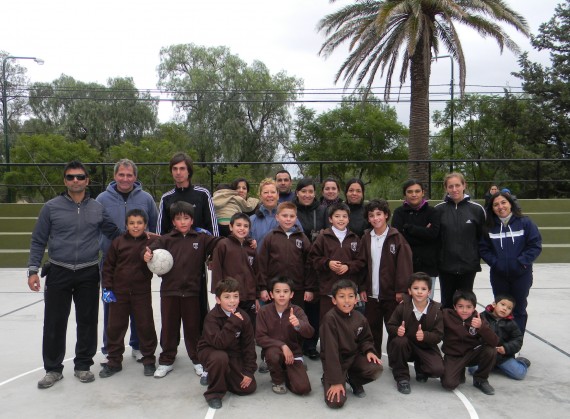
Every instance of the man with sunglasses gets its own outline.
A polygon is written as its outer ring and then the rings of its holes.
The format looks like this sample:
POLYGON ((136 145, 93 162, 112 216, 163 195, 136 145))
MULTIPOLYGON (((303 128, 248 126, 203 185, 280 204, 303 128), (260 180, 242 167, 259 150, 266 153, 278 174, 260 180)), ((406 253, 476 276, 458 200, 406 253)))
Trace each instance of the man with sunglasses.
POLYGON ((94 382, 94 376, 90 371, 97 348, 97 330, 99 299, 99 235, 103 234, 111 239, 119 235, 121 231, 106 212, 103 206, 94 199, 90 198, 87 188, 89 179, 86 168, 81 162, 73 161, 65 165, 64 176, 65 192, 49 201, 42 207, 32 235, 28 265, 28 286, 32 291, 39 292, 41 287, 38 271, 47 245, 48 251, 49 270, 44 288, 44 300, 45 306, 42 353, 46 375, 38 383, 38 388, 43 389, 50 387, 63 378, 62 373, 66 347, 66 332, 72 299, 75 304, 77 331, 77 342, 75 347, 74 374, 82 383, 94 382))

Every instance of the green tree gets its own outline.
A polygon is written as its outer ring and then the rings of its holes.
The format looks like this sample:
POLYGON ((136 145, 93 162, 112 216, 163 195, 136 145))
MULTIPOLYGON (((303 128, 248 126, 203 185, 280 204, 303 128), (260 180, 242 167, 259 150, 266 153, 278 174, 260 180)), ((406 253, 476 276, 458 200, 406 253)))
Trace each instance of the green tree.
MULTIPOLYGON (((302 106, 298 108, 295 126, 295 140, 286 148, 296 161, 349 161, 406 159, 404 143, 407 130, 398 120, 394 108, 378 102, 371 96, 366 103, 358 96, 345 97, 338 107, 319 115, 313 110, 302 106)), ((375 179, 388 174, 394 169, 391 165, 346 163, 326 164, 324 172, 341 180, 353 177, 375 179)), ((319 167, 315 165, 300 165, 303 175, 316 176, 319 172, 319 167)))
POLYGON ((208 48, 191 44, 181 44, 163 48, 160 53, 159 85, 169 91, 175 99, 175 107, 184 120, 192 141, 190 146, 197 151, 199 161, 264 161, 273 160, 279 145, 288 138, 291 122, 289 108, 297 97, 303 82, 282 72, 272 75, 264 64, 258 61, 248 65, 226 47, 208 48))
MULTIPOLYGON (((386 99, 390 94, 393 73, 400 58, 402 63, 399 75, 400 87, 405 82, 409 72, 411 85, 409 160, 424 160, 429 158, 429 82, 432 57, 439 55, 441 44, 459 65, 460 87, 463 93, 466 72, 464 53, 456 28, 456 22, 476 30, 481 36, 494 38, 498 42, 501 52, 504 46, 516 52, 518 47, 496 21, 510 25, 525 34, 529 34, 526 20, 500 0, 468 0, 459 2, 452 0, 398 0, 384 1, 360 0, 324 17, 318 24, 318 30, 323 31, 327 37, 319 52, 326 57, 330 55, 342 44, 349 42, 350 53, 337 72, 335 82, 343 77, 348 87, 354 80, 358 86, 366 81, 366 89, 370 89, 378 72, 382 75, 386 74, 386 99)), ((408 170, 409 176, 427 181, 428 165, 410 163, 408 170)))
POLYGON ((149 92, 141 92, 135 86, 132 78, 110 78, 105 86, 95 83, 85 83, 63 75, 49 84, 37 83, 33 84, 30 93, 30 103, 32 118, 27 124, 27 131, 46 132, 60 134, 71 140, 84 140, 101 151, 104 156, 111 146, 117 145, 126 140, 139 141, 146 134, 150 134, 157 124, 157 99, 152 97, 149 92))

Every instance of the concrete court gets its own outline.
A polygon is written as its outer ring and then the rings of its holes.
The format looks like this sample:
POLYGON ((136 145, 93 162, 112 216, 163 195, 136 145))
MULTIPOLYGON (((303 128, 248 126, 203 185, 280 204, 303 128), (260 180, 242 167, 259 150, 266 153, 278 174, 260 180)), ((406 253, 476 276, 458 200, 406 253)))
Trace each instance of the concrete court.
MULTIPOLYGON (((46 418, 128 418, 227 418, 231 417, 266 418, 417 418, 568 418, 570 409, 570 288, 568 282, 569 264, 535 265, 535 284, 529 299, 529 323, 522 354, 533 362, 525 381, 517 382, 496 373, 491 374, 490 382, 496 389, 495 396, 486 396, 471 385, 471 377, 454 392, 443 391, 438 380, 431 379, 425 384, 416 383, 412 372, 412 395, 401 395, 397 391, 384 354, 385 371, 378 381, 365 386, 367 397, 359 400, 350 393, 345 407, 337 411, 325 407, 320 380, 321 364, 307 359, 313 392, 309 396, 301 397, 290 394, 280 396, 272 393, 269 374, 256 374, 258 389, 254 395, 243 397, 228 394, 223 400, 223 408, 216 411, 208 408, 202 396, 203 389, 181 344, 174 371, 161 380, 142 376, 142 365, 135 363, 127 346, 122 372, 105 380, 98 377, 102 355, 97 353, 92 371, 97 375, 95 383, 83 384, 73 377, 74 333, 74 313, 71 314, 64 374, 64 379, 48 390, 37 390, 37 382, 44 374, 41 355, 41 340, 43 320, 43 294, 28 291, 24 269, 0 269, 0 418, 46 418)), ((475 290, 482 305, 490 302, 492 297, 486 265, 475 281, 475 290)), ((160 331, 159 279, 155 277, 153 299, 157 331, 160 331)))

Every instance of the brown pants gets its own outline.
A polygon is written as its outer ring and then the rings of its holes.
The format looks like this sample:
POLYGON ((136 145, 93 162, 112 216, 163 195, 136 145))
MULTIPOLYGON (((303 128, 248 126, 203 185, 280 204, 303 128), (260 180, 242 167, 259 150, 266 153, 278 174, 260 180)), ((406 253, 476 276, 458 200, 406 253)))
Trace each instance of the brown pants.
POLYGON ((225 351, 208 347, 200 351, 199 356, 200 361, 208 372, 208 388, 204 395, 205 399, 208 400, 217 398, 221 399, 229 391, 238 395, 245 395, 253 393, 256 389, 255 376, 249 386, 245 388, 241 388, 240 384, 243 379, 242 370, 243 362, 241 358, 229 357, 225 351))
POLYGON ((382 353, 383 330, 384 324, 388 322, 398 304, 396 300, 379 300, 369 297, 365 307, 365 315, 370 325, 373 336, 375 348, 378 354, 382 353))
POLYGON ((322 320, 326 313, 335 306, 332 301, 331 297, 327 295, 321 295, 319 299, 320 303, 319 312, 319 323, 322 324, 322 320))
POLYGON ((177 348, 180 341, 180 333, 181 321, 183 327, 184 339, 187 352, 193 363, 198 365, 197 347, 197 343, 200 336, 200 306, 199 297, 161 296, 161 306, 162 326, 160 340, 162 351, 159 358, 159 365, 173 365, 177 352, 177 348))
POLYGON ((421 373, 428 375, 430 377, 437 378, 443 376, 444 367, 443 360, 439 348, 425 348, 419 346, 405 336, 400 337, 398 336, 388 341, 388 349, 389 365, 392 369, 393 376, 396 381, 409 380, 410 376, 408 364, 409 361, 414 361, 416 374, 421 373))
POLYGON ((124 343, 124 339, 129 323, 130 315, 133 314, 140 345, 140 350, 143 356, 142 361, 144 365, 156 363, 155 352, 157 345, 157 337, 155 329, 152 306, 152 294, 150 293, 137 295, 117 294, 117 302, 109 303, 109 317, 106 334, 107 333, 108 366, 113 367, 117 367, 121 365, 125 348, 124 343))
POLYGON ((285 365, 285 358, 282 349, 277 347, 272 347, 265 350, 265 360, 268 366, 272 382, 275 384, 281 384, 285 383, 287 387, 292 393, 302 395, 310 393, 311 387, 306 370, 302 361, 295 360, 293 364, 289 365, 285 365))
POLYGON ((489 374, 494 367, 496 358, 496 348, 488 345, 482 345, 475 349, 470 351, 463 357, 444 355, 444 372, 441 381, 442 385, 445 389, 452 390, 456 388, 460 383, 462 377, 464 377, 466 367, 478 365, 478 369, 474 374, 474 379, 484 380, 488 379, 489 374))
MULTIPOLYGON (((366 356, 361 354, 357 354, 352 361, 343 362, 342 365, 343 376, 347 375, 354 385, 364 385, 379 378, 383 370, 383 365, 368 362, 366 356)), ((340 400, 331 401, 327 400, 327 392, 332 384, 339 384, 341 383, 331 383, 328 379, 326 371, 323 364, 324 393, 325 403, 331 408, 342 408, 346 401, 346 395, 340 395, 340 400)), ((342 383, 345 388, 346 388, 345 383, 342 383)))

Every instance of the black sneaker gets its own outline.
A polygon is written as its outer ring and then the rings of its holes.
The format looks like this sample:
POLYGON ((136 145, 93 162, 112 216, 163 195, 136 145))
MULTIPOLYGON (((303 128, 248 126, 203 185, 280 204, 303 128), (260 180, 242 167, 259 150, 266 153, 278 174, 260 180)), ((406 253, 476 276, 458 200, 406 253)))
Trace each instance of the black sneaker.
POLYGON ((489 384, 488 380, 482 380, 474 379, 473 384, 476 388, 480 389, 484 394, 489 395, 494 395, 495 391, 493 387, 489 384))
POLYGON ((358 398, 362 398, 366 397, 366 394, 364 389, 362 385, 357 385, 353 383, 351 379, 347 376, 347 381, 350 386, 351 386, 353 394, 358 398))
POLYGON ((154 364, 147 364, 145 365, 144 366, 144 375, 147 376, 154 376, 154 374, 156 370, 156 365, 154 364))
POLYGON ((105 364, 99 373, 100 378, 107 378, 121 371, 122 370, 122 366, 114 367, 112 367, 107 364, 105 364))
POLYGON ((423 383, 427 382, 428 380, 428 375, 423 373, 417 373, 416 371, 416 381, 423 383))
POLYGON ((207 401, 210 408, 215 409, 220 409, 222 406, 222 400, 219 398, 214 398, 207 401))
POLYGON ((528 359, 520 356, 515 359, 519 361, 526 365, 527 368, 530 367, 531 363, 532 362, 528 359))
POLYGON ((410 384, 408 380, 402 380, 397 382, 397 388, 400 393, 405 394, 409 394, 411 393, 411 389, 410 384))
POLYGON ((314 360, 318 360, 320 359, 320 355, 318 351, 314 348, 312 348, 305 350, 304 353, 309 359, 314 360))
POLYGON ((267 365, 267 364, 264 359, 262 359, 259 366, 258 371, 258 372, 263 374, 268 373, 269 373, 269 369, 267 365))

